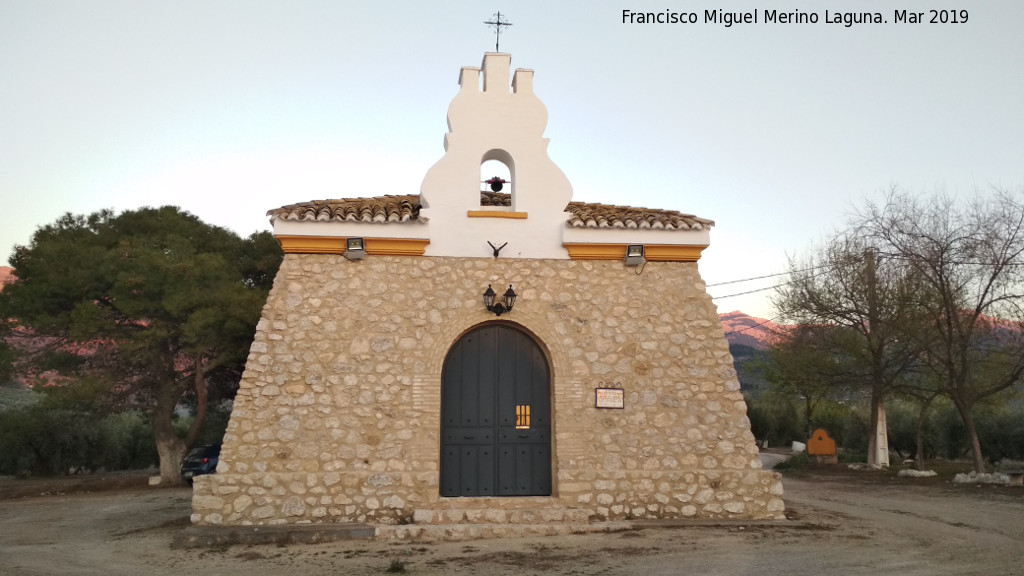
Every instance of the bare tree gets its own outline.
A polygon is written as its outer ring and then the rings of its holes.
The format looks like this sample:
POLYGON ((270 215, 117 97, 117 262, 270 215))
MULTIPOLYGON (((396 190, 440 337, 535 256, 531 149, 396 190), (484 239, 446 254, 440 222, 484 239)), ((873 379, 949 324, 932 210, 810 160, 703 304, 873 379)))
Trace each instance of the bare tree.
POLYGON ((814 422, 816 412, 823 402, 837 397, 846 381, 843 351, 845 347, 841 328, 805 324, 781 329, 769 347, 767 356, 761 367, 762 376, 772 384, 771 391, 792 398, 799 398, 802 403, 802 426, 806 438, 810 437, 815 427, 814 422))
POLYGON ((925 366, 918 365, 898 387, 897 393, 912 403, 917 405, 918 410, 917 414, 916 431, 915 468, 920 471, 924 471, 926 459, 925 440, 925 428, 928 414, 934 403, 943 393, 936 374, 925 366))
POLYGON ((876 466, 888 465, 886 434, 883 420, 885 397, 897 384, 914 362, 915 351, 901 336, 917 315, 914 305, 915 282, 909 269, 903 263, 891 258, 878 258, 878 248, 856 231, 839 233, 822 248, 801 260, 790 260, 790 283, 780 288, 772 302, 788 322, 842 328, 847 336, 844 354, 848 357, 846 381, 864 384, 871 392, 871 437, 869 441, 868 464, 876 466))
POLYGON ((902 338, 913 339, 919 348, 918 360, 938 375, 942 393, 951 399, 963 421, 969 437, 974 469, 983 472, 985 464, 972 411, 978 403, 1014 385, 1024 372, 1024 309, 1021 305, 1024 294, 1024 204, 1009 193, 998 191, 992 196, 961 204, 946 196, 918 199, 893 190, 882 205, 869 203, 861 215, 862 231, 878 245, 886 256, 911 271, 917 283, 915 305, 927 322, 927 330, 906 331, 902 338))

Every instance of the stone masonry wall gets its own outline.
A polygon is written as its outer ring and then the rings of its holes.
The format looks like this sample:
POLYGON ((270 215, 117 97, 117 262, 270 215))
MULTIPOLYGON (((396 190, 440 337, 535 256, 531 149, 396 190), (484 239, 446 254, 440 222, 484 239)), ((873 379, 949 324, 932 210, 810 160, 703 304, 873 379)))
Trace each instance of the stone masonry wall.
MULTIPOLYGON (((511 322, 534 335, 552 365, 553 485, 552 505, 586 512, 594 521, 633 518, 696 517, 761 519, 782 517, 781 483, 777 474, 762 470, 723 331, 695 263, 647 263, 640 273, 616 261, 527 260, 372 256, 353 263, 337 255, 286 255, 259 322, 226 435, 217 474, 195 478, 193 523, 218 525, 343 522, 407 523, 447 504, 439 497, 440 389, 442 363, 451 345, 465 332, 485 322, 511 322), (492 283, 498 293, 511 282, 520 296, 512 312, 498 319, 481 305, 481 293, 492 283), (625 410, 596 410, 594 395, 597 387, 624 388, 625 410)), ((515 506, 512 498, 481 499, 497 508, 515 506)))

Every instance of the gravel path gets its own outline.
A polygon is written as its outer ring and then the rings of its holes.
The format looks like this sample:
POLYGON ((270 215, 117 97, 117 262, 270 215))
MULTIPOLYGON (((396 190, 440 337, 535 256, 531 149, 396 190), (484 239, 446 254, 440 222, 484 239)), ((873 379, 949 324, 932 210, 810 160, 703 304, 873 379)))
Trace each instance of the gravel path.
POLYGON ((283 547, 257 546, 202 550, 171 550, 170 537, 188 523, 190 491, 186 489, 128 489, 119 491, 0 500, 0 573, 9 576, 62 575, 178 575, 183 574, 300 576, 383 574, 392 563, 402 563, 411 575, 486 574, 502 575, 545 574, 584 575, 766 574, 809 575, 842 574, 959 575, 1024 574, 1024 487, 955 487, 938 480, 925 481, 890 478, 873 472, 867 476, 847 475, 806 476, 784 480, 790 525, 781 527, 752 526, 692 527, 532 539, 412 544, 357 542, 283 547))

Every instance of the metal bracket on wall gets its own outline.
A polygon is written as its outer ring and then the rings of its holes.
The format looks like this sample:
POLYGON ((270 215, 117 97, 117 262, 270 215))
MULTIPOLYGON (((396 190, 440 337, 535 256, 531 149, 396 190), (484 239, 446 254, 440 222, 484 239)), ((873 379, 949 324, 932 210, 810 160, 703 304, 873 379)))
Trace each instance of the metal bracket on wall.
POLYGON ((496 247, 492 242, 488 241, 489 246, 493 249, 493 257, 498 258, 501 250, 506 246, 507 246, 508 242, 506 242, 499 247, 496 247))

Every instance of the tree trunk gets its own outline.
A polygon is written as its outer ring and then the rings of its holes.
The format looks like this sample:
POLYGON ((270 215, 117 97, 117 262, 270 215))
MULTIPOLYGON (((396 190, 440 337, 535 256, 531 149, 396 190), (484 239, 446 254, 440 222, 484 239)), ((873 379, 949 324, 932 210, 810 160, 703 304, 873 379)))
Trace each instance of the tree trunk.
POLYGON ((887 428, 884 416, 884 396, 877 386, 872 389, 870 434, 867 459, 868 465, 876 468, 889 466, 887 434, 887 428))
POLYGON ((153 413, 153 426, 155 441, 159 458, 159 465, 161 482, 168 484, 183 484, 180 474, 180 467, 186 453, 186 444, 175 433, 173 427, 173 417, 175 408, 181 394, 180 386, 171 379, 160 384, 157 391, 157 398, 153 413))
POLYGON ((201 354, 197 354, 194 359, 195 365, 193 380, 197 400, 196 413, 187 435, 185 442, 187 450, 192 448, 196 443, 204 425, 208 410, 208 390, 206 384, 206 375, 209 369, 204 363, 201 354))
POLYGON ((875 253, 874 249, 869 248, 864 251, 868 293, 867 344, 871 357, 871 395, 870 434, 867 461, 868 465, 875 468, 889 465, 888 456, 887 430, 884 418, 884 397, 886 388, 883 368, 884 348, 884 338, 879 340, 878 335, 880 330, 875 253))
POLYGON ((963 421, 969 440, 973 467, 975 472, 980 474, 986 472, 986 467, 980 444, 980 442, 971 410, 971 406, 967 405, 963 400, 954 398, 954 403, 963 421))
POLYGON ((192 382, 195 388, 197 403, 195 416, 190 426, 185 440, 180 439, 174 431, 173 424, 174 411, 185 388, 177 381, 170 379, 160 384, 157 393, 157 399, 153 415, 153 428, 159 460, 161 483, 178 484, 183 483, 180 473, 181 464, 187 452, 196 442, 201 432, 208 410, 208 392, 205 379, 210 367, 203 363, 202 354, 196 354, 193 359, 194 367, 192 382))
POLYGON ((810 439, 813 434, 812 421, 813 411, 814 407, 809 394, 805 394, 805 405, 804 414, 806 439, 810 439))
POLYGON ((30 474, 33 476, 45 476, 50 475, 54 472, 50 470, 50 462, 44 451, 29 443, 29 446, 34 456, 30 466, 30 474))
POLYGON ((932 400, 923 400, 917 423, 916 437, 917 449, 916 447, 915 468, 919 471, 925 471, 924 426, 928 409, 932 400))
POLYGON ((156 438, 156 445, 159 458, 159 466, 161 483, 166 484, 180 484, 184 483, 181 477, 181 464, 184 458, 186 450, 184 442, 179 439, 172 433, 170 438, 164 436, 156 438))

